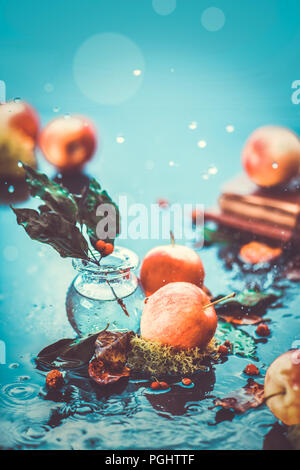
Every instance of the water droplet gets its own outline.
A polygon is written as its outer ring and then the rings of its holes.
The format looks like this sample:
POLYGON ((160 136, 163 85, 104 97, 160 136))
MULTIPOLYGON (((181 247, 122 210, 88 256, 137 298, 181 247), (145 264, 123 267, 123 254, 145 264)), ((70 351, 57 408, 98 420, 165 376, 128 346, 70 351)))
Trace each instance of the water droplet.
POLYGON ((125 138, 121 136, 119 136, 116 138, 116 142, 119 144, 121 144, 125 142, 125 138))
POLYGON ((171 167, 175 166, 175 162, 174 161, 170 161, 169 163, 169 167, 170 165, 171 167))
POLYGON ((232 125, 227 125, 226 127, 226 131, 229 133, 233 133, 235 129, 236 128, 232 125))
POLYGON ((14 193, 15 189, 13 185, 10 185, 8 188, 8 192, 10 193, 14 193))
POLYGON ((173 73, 174 73, 175 69, 174 68, 170 68, 170 72, 173 73))
POLYGON ((142 70, 138 69, 136 69, 133 71, 133 75, 136 76, 140 76, 142 74, 142 70))
POLYGON ((44 90, 48 93, 49 93, 53 92, 54 88, 53 84, 49 83, 46 83, 44 86, 44 90))
POLYGON ((193 121, 195 122, 191 122, 189 125, 189 129, 193 130, 197 129, 197 122, 193 121))
POLYGON ((208 169, 208 173, 211 175, 214 175, 218 173, 218 168, 214 165, 213 165, 208 169))
POLYGON ((10 369, 15 369, 19 367, 19 364, 17 363, 11 363, 9 366, 10 369))
POLYGON ((199 140, 197 144, 199 148, 205 148, 207 146, 207 142, 203 140, 199 140))
POLYGON ((22 100, 21 99, 20 97, 16 97, 15 99, 14 97, 14 102, 18 103, 22 100))
POLYGON ((69 119, 70 118, 70 114, 68 113, 67 112, 64 116, 65 119, 69 119))
POLYGON ((53 111, 54 113, 58 113, 60 111, 60 107, 56 106, 54 108, 53 106, 53 111))
POLYGON ((23 166, 22 162, 20 160, 17 165, 18 165, 18 167, 22 168, 23 166))
POLYGON ((272 168, 277 169, 278 167, 278 163, 274 162, 272 164, 272 168))
POLYGON ((204 180, 208 180, 209 179, 209 175, 206 173, 204 173, 203 172, 202 177, 204 180))

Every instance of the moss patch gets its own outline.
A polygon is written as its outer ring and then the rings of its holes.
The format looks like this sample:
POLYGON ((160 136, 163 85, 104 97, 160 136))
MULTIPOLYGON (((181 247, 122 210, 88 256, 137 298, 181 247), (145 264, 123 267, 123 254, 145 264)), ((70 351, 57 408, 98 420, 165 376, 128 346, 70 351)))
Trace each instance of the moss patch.
POLYGON ((147 373, 153 376, 191 374, 206 369, 208 360, 217 360, 219 356, 217 349, 217 344, 215 340, 212 340, 204 351, 196 348, 185 350, 176 350, 173 348, 144 340, 135 335, 131 342, 131 350, 129 354, 127 364, 133 371, 147 373))

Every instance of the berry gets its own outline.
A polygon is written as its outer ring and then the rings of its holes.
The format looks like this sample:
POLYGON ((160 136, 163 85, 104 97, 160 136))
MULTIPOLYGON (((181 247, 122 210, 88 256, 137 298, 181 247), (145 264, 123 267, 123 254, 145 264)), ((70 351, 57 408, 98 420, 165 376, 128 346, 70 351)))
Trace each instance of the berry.
POLYGON ((227 356, 229 353, 228 347, 223 344, 224 345, 220 345, 218 349, 218 353, 219 352, 221 356, 227 356))
POLYGON ((266 337, 270 335, 270 330, 267 324, 261 324, 257 326, 256 333, 257 335, 262 337, 266 337))
POLYGON ((258 368, 253 364, 248 364, 244 370, 244 373, 250 376, 255 376, 260 374, 260 372, 258 368))
POLYGON ((188 386, 192 384, 192 383, 191 379, 187 378, 183 378, 182 380, 182 384, 186 386, 188 386))
POLYGON ((151 387, 152 390, 159 390, 160 388, 160 383, 157 381, 153 382, 152 382, 150 387, 151 387))
POLYGON ((105 247, 104 251, 103 256, 107 256, 113 253, 114 249, 114 245, 110 243, 106 243, 105 246, 105 247))
POLYGON ((160 382, 159 384, 161 389, 164 390, 165 390, 169 388, 169 384, 165 382, 160 382))
POLYGON ((98 251, 102 254, 104 252, 106 245, 106 243, 102 240, 98 240, 96 243, 96 247, 97 251, 98 251))
POLYGON ((227 339, 224 343, 225 346, 230 350, 232 347, 232 343, 228 340, 227 339))
POLYGON ((58 370, 51 370, 47 375, 46 380, 46 384, 49 388, 53 389, 61 387, 64 383, 64 381, 63 374, 58 370))

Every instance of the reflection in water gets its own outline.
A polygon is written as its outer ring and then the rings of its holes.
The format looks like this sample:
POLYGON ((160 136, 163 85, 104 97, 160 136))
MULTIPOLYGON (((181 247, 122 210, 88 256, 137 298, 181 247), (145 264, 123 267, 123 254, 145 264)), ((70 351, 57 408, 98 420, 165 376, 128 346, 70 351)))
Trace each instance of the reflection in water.
POLYGON ((168 392, 160 394, 156 394, 150 391, 150 388, 146 393, 146 397, 153 407, 153 408, 162 413, 167 413, 176 416, 192 412, 193 402, 196 402, 196 406, 198 406, 198 402, 206 398, 207 394, 213 390, 215 382, 215 373, 213 368, 211 368, 206 371, 197 373, 193 377, 194 387, 189 389, 181 387, 180 384, 171 385, 171 392, 168 392))

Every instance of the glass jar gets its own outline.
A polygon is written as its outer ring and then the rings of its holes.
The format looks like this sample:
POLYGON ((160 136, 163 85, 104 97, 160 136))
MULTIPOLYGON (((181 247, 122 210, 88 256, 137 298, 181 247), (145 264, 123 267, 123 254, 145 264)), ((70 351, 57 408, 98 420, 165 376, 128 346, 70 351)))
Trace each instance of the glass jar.
POLYGON ((139 332, 140 321, 145 297, 134 271, 137 267, 139 262, 138 256, 130 250, 122 247, 115 247, 113 254, 102 259, 99 266, 95 263, 77 259, 73 259, 73 266, 78 273, 68 291, 66 301, 67 316, 73 328, 79 335, 83 336, 100 331, 109 325, 109 330, 131 330, 135 332, 139 332))

